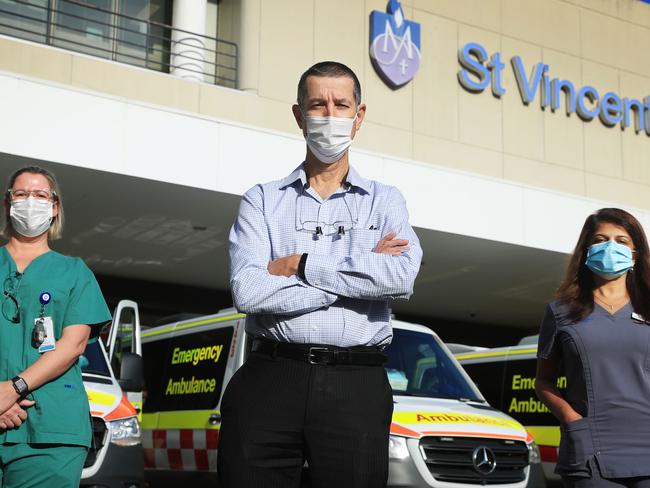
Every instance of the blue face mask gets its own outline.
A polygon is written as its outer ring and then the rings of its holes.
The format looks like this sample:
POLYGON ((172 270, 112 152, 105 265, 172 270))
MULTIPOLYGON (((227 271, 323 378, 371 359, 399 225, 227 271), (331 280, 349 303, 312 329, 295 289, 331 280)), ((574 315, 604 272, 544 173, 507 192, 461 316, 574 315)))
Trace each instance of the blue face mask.
POLYGON ((616 241, 611 240, 605 242, 594 244, 589 247, 585 264, 586 266, 599 276, 607 280, 612 280, 624 274, 633 267, 632 251, 628 246, 617 243, 616 241))

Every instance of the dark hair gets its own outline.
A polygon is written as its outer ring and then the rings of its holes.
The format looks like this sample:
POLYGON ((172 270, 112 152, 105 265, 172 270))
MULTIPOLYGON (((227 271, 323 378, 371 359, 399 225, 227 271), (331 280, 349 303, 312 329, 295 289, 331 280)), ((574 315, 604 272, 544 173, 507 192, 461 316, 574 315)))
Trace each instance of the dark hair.
POLYGON ((593 289, 596 287, 592 271, 585 265, 588 249, 592 243, 600 223, 610 223, 625 229, 632 239, 636 251, 634 269, 629 271, 626 276, 626 286, 634 311, 650 319, 650 253, 645 233, 641 225, 635 217, 623 210, 616 208, 604 208, 587 217, 567 269, 565 277, 556 293, 556 297, 569 307, 568 318, 575 323, 585 318, 593 311, 594 305, 593 289))
POLYGON ((307 95, 307 79, 309 76, 330 77, 348 77, 352 79, 354 84, 354 92, 355 102, 357 106, 361 103, 361 88, 360 83, 355 73, 347 66, 341 63, 333 61, 323 61, 315 64, 305 71, 300 78, 297 90, 297 104, 302 108, 305 99, 307 95))
MULTIPOLYGON (((55 200, 58 205, 58 214, 52 220, 48 233, 48 238, 51 240, 59 239, 62 235, 64 219, 64 214, 60 189, 55 175, 51 172, 38 166, 30 165, 17 169, 9 178, 8 183, 4 194, 5 202, 10 203, 9 192, 12 188, 17 178, 22 174, 26 173, 35 174, 39 174, 45 177, 48 181, 49 185, 55 196, 55 200)), ((0 231, 0 235, 8 239, 13 235, 14 231, 7 209, 4 216, 5 220, 0 231)))

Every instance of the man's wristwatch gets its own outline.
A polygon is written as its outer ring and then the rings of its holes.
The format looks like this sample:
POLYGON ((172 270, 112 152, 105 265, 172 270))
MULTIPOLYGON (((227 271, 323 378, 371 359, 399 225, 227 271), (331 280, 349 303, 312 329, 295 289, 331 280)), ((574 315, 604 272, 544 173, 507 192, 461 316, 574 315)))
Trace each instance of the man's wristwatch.
POLYGON ((28 393, 29 389, 29 388, 26 382, 22 377, 18 376, 17 376, 11 379, 14 388, 19 395, 22 396, 28 393))
POLYGON ((306 280, 305 273, 305 268, 308 255, 307 253, 303 253, 301 257, 298 265, 297 274, 298 277, 304 280, 306 280))

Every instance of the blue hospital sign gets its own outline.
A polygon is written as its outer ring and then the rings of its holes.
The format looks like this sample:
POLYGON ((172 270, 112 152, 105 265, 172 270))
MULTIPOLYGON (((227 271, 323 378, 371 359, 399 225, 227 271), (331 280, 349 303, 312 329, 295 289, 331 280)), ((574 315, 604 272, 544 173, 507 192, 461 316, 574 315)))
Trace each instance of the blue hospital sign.
MULTIPOLYGON (((520 56, 513 56, 509 63, 521 99, 524 105, 529 105, 537 101, 543 110, 550 108, 551 112, 562 111, 568 116, 576 113, 585 123, 597 118, 607 127, 619 126, 624 130, 629 128, 637 133, 644 133, 650 137, 650 94, 641 99, 620 96, 615 92, 598 91, 595 87, 589 85, 579 86, 569 80, 553 76, 551 66, 541 62, 527 67, 520 56)), ((503 81, 508 65, 499 52, 490 55, 484 47, 476 43, 467 43, 458 51, 458 60, 461 68, 457 74, 461 87, 473 93, 481 93, 489 87, 495 97, 500 98, 507 93, 503 81)))
POLYGON ((411 80, 419 69, 421 60, 420 45, 420 25, 415 22, 406 20, 400 2, 396 0, 390 0, 387 6, 386 13, 378 11, 373 11, 370 16, 370 54, 374 68, 387 85, 394 89, 403 86, 411 80))

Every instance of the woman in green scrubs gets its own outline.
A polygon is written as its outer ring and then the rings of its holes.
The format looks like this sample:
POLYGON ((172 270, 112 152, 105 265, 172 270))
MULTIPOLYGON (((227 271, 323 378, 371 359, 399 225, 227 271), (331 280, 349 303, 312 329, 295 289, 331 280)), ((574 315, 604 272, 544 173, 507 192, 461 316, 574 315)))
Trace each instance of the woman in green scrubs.
POLYGON ((49 248, 49 241, 60 237, 63 223, 63 209, 60 192, 55 178, 50 172, 38 167, 24 167, 10 177, 4 201, 5 213, 4 235, 9 241, 0 250, 0 282, 2 286, 0 322, 0 488, 27 487, 65 488, 78 486, 92 434, 88 401, 82 380, 79 358, 83 353, 89 338, 98 336, 100 329, 111 317, 94 275, 81 259, 62 255, 49 248))

